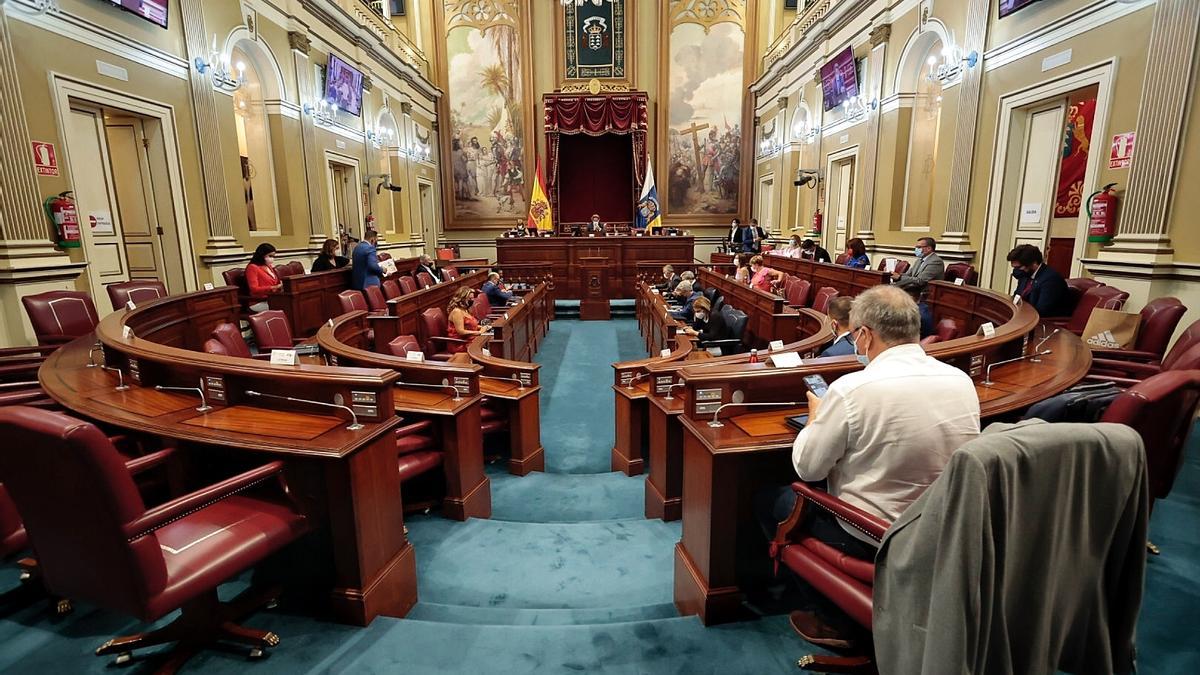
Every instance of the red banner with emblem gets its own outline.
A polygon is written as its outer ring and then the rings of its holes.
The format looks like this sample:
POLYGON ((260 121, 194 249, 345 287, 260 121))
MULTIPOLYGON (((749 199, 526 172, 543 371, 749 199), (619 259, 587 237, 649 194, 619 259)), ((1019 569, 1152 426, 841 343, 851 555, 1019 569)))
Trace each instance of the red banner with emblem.
POLYGON ((1085 176, 1097 100, 1094 98, 1072 101, 1067 110, 1054 214, 1054 218, 1069 218, 1078 216, 1082 205, 1085 176))

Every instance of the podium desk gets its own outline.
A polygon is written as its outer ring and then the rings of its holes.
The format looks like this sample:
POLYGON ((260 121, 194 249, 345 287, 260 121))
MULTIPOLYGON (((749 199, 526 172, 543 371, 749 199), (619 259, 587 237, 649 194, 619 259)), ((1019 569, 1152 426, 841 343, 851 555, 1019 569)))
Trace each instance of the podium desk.
POLYGON ((496 240, 497 264, 502 270, 506 264, 543 266, 549 272, 556 299, 571 299, 582 300, 586 298, 584 282, 579 270, 586 258, 598 258, 604 266, 608 283, 609 299, 634 298, 640 263, 690 265, 694 259, 694 238, 690 236, 598 236, 592 237, 544 237, 500 238, 496 240))

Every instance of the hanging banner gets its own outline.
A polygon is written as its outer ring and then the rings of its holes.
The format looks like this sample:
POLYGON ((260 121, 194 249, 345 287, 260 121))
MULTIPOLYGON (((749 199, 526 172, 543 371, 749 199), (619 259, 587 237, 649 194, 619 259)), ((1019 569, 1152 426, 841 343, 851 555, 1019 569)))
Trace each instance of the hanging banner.
POLYGON ((1054 212, 1054 218, 1073 218, 1079 215, 1083 197, 1083 189, 1097 100, 1093 97, 1088 99, 1072 101, 1067 110, 1061 160, 1054 212))

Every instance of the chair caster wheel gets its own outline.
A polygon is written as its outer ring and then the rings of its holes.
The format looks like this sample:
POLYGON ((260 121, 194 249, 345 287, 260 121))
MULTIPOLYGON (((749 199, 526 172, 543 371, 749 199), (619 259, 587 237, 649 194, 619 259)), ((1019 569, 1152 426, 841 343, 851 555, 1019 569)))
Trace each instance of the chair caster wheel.
POLYGON ((259 660, 265 658, 266 654, 265 650, 261 648, 251 648, 248 653, 248 658, 251 660, 259 660))
POLYGON ((73 607, 71 601, 68 599, 60 599, 55 604, 55 611, 56 615, 61 616, 67 615, 73 611, 73 607))
POLYGON ((122 666, 132 661, 132 652, 122 652, 118 653, 114 661, 114 665, 118 666, 122 666))

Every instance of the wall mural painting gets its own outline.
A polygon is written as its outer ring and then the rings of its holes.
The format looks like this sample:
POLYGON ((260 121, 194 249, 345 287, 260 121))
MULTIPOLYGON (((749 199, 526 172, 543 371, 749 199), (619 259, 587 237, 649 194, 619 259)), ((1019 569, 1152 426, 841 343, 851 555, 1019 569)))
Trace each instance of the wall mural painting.
POLYGON ((450 112, 450 156, 455 217, 469 219, 510 218, 524 215, 526 208, 526 182, 532 180, 531 169, 525 165, 524 91, 521 32, 521 4, 513 0, 444 0, 447 31, 448 97, 450 112))
POLYGON ((578 7, 573 4, 564 7, 565 19, 564 51, 566 79, 617 79, 626 77, 625 50, 625 0, 617 0, 596 5, 590 2, 578 7))
POLYGON ((742 166, 742 127, 744 80, 745 9, 743 1, 723 0, 670 0, 668 123, 668 213, 678 215, 716 215, 737 213, 742 166))

